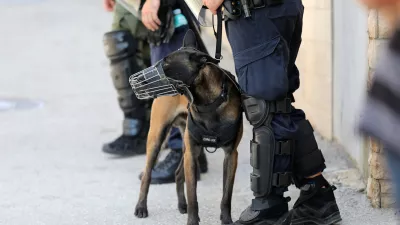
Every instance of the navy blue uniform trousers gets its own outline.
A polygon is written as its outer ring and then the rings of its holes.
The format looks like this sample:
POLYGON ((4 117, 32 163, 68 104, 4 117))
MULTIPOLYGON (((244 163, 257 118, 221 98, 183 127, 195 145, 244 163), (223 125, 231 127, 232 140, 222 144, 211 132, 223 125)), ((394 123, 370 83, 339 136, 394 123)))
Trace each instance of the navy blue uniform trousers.
MULTIPOLYGON (((301 0, 285 0, 283 4, 265 7, 259 9, 251 10, 252 15, 250 19, 242 17, 237 20, 230 20, 226 22, 226 30, 228 39, 232 48, 234 59, 236 72, 240 86, 246 94, 256 98, 268 101, 280 100, 286 96, 290 96, 294 91, 298 89, 300 84, 299 75, 299 71, 295 63, 301 43, 302 27, 302 22, 304 10, 301 0)), ((298 123, 306 118, 303 110, 293 108, 292 114, 277 114, 273 117, 272 124, 274 135, 276 140, 285 140, 294 138, 298 130, 298 123)), ((282 156, 276 156, 274 166, 274 171, 279 172, 287 171, 290 164, 290 158, 282 156)), ((315 174, 321 171, 314 171, 315 174)))
MULTIPOLYGON (((154 64, 169 54, 177 50, 181 47, 182 47, 184 37, 188 28, 186 27, 179 27, 175 32, 169 43, 162 44, 158 46, 150 45, 151 55, 151 63, 154 64)), ((182 149, 183 144, 182 137, 178 128, 172 127, 168 142, 168 148, 175 150, 182 149)))

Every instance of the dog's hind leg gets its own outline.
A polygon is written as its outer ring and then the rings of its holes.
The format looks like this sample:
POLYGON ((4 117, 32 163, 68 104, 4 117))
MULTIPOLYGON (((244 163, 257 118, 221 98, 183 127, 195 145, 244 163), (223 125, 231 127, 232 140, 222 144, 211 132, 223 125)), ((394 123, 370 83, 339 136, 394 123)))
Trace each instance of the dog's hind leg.
POLYGON ((187 193, 188 206, 187 208, 188 216, 187 225, 198 225, 200 221, 198 212, 197 191, 197 182, 196 175, 197 165, 196 161, 199 154, 201 150, 201 147, 193 144, 190 139, 188 130, 186 128, 184 136, 185 151, 184 156, 184 170, 187 193))
POLYGON ((161 98, 156 100, 155 100, 153 104, 151 116, 150 127, 147 139, 146 150, 146 163, 143 175, 141 181, 140 192, 138 201, 134 212, 135 216, 140 218, 144 218, 148 216, 147 204, 147 199, 151 178, 151 172, 154 166, 161 148, 161 146, 169 131, 172 125, 175 115, 175 111, 172 104, 168 105, 169 102, 161 98), (164 101, 159 101, 161 99, 164 101))
POLYGON ((238 153, 237 149, 239 144, 242 137, 242 131, 243 127, 241 126, 238 132, 235 143, 232 143, 229 147, 225 148, 224 147, 225 155, 223 166, 223 194, 220 207, 221 207, 221 212, 220 216, 221 224, 225 225, 233 223, 231 215, 231 205, 233 188, 235 179, 236 171, 237 167, 238 153))

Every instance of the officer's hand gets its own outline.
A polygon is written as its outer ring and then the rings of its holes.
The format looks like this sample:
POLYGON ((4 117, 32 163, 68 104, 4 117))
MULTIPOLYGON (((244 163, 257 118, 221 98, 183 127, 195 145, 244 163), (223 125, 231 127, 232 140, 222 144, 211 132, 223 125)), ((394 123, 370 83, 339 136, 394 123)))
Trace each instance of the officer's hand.
POLYGON ((110 12, 113 11, 115 4, 115 0, 103 0, 103 3, 105 10, 110 12))
POLYGON ((152 31, 154 31, 158 29, 161 24, 161 22, 159 18, 158 17, 158 12, 160 5, 160 0, 146 0, 145 4, 143 5, 142 12, 142 21, 146 28, 152 31))
POLYGON ((225 0, 203 0, 203 4, 208 7, 209 10, 215 15, 217 12, 217 10, 223 2, 225 0))

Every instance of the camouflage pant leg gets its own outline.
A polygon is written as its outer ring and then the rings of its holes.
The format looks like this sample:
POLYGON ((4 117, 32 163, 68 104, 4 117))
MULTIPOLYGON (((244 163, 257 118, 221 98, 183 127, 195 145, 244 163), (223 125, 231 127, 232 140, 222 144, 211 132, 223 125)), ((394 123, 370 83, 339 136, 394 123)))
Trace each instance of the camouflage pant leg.
POLYGON ((138 60, 138 64, 145 68, 151 65, 150 54, 150 48, 146 40, 146 29, 140 20, 118 3, 115 4, 113 15, 112 30, 129 30, 138 42, 138 51, 136 55, 136 59, 138 60))

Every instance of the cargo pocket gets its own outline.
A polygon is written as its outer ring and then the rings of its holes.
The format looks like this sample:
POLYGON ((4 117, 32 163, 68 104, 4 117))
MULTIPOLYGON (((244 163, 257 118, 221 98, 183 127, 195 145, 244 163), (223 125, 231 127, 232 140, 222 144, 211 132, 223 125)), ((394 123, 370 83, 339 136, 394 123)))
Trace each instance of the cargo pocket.
POLYGON ((284 97, 288 91, 288 79, 287 75, 288 55, 288 50, 285 42, 279 36, 267 42, 245 50, 236 54, 234 57, 237 74, 239 83, 246 94, 267 100, 275 100, 284 97))

